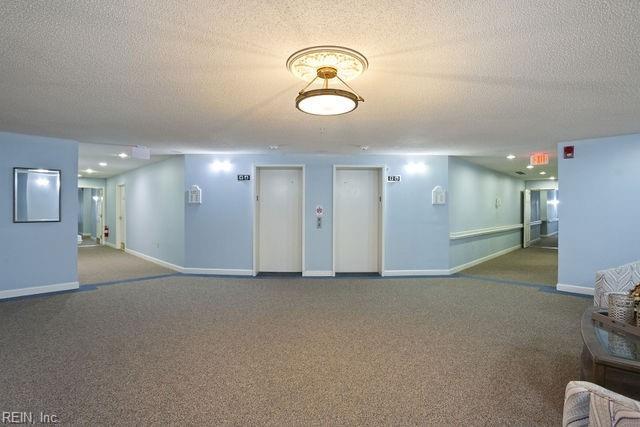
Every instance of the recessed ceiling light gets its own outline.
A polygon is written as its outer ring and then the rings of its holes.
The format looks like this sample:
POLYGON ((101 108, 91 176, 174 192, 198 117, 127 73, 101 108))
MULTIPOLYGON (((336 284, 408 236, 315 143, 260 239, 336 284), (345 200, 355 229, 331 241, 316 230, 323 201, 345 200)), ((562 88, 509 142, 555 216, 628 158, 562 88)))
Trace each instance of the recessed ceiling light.
POLYGON ((544 171, 540 171, 539 174, 542 175, 546 175, 546 172, 544 171))
POLYGON ((533 169, 534 167, 534 166, 530 164, 531 165, 527 165, 526 168, 529 169, 533 169))
POLYGON ((95 171, 89 168, 90 169, 86 169, 85 172, 90 174, 95 173, 95 171))
POLYGON ((287 61, 287 67, 293 75, 309 83, 299 92, 295 102, 296 106, 299 110, 309 114, 327 116, 344 114, 356 109, 359 102, 365 101, 344 81, 355 78, 362 74, 368 67, 368 62, 364 56, 358 52, 347 48, 336 46, 317 46, 301 50, 291 55, 287 61), (329 81, 336 79, 344 85, 346 89, 329 88, 329 81), (321 88, 306 90, 319 78, 322 82, 321 88))
POLYGON ((516 158, 516 156, 512 154, 510 154, 506 156, 507 159, 512 160, 516 158))
POLYGON ((104 167, 106 167, 108 164, 105 162, 101 162, 100 161, 99 166, 104 167))
POLYGON ((279 149, 279 146, 277 145, 269 145, 268 149, 269 148, 271 150, 275 150, 279 149))
POLYGON ((367 145, 362 145, 361 147, 360 145, 360 149, 363 151, 367 151, 370 147, 367 145))
POLYGON ((122 152, 117 155, 117 156, 121 158, 122 159, 128 158, 130 156, 127 153, 123 152, 122 152))
POLYGON ((552 176, 548 178, 551 180, 555 180, 556 179, 555 176, 552 176))
POLYGON ((77 177, 80 178, 83 176, 80 174, 78 174, 77 177))

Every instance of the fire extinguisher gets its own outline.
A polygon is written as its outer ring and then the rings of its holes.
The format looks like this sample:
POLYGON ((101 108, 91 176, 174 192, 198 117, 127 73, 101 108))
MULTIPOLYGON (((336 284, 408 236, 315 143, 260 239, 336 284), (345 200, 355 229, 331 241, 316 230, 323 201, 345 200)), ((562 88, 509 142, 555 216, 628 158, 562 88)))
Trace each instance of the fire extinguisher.
POLYGON ((109 228, 106 224, 104 227, 103 236, 106 238, 110 237, 109 236, 109 228))

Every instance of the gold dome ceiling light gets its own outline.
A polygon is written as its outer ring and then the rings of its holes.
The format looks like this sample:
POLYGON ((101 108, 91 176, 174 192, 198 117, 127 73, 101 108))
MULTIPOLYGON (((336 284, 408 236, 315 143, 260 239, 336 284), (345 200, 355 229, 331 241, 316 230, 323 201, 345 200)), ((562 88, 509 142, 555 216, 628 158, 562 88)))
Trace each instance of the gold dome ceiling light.
POLYGON ((368 61, 362 54, 351 49, 337 46, 318 46, 301 50, 291 55, 287 61, 287 67, 293 75, 309 83, 301 90, 296 98, 296 108, 308 114, 327 116, 345 114, 357 108, 359 102, 364 102, 363 98, 354 91, 346 82, 360 76, 368 67, 368 61), (329 81, 333 79, 338 79, 347 89, 329 88, 329 81), (318 79, 322 79, 322 86, 317 89, 308 89, 318 79))

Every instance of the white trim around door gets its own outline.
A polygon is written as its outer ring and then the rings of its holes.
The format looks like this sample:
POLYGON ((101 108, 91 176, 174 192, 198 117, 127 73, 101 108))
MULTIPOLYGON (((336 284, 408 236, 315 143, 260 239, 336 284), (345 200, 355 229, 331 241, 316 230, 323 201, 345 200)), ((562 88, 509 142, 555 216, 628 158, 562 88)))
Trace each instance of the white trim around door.
POLYGON ((258 240, 259 227, 258 222, 259 221, 258 214, 257 198, 258 194, 259 176, 258 171, 261 169, 301 169, 302 178, 301 227, 301 248, 302 274, 304 275, 306 268, 305 253, 305 249, 306 199, 305 195, 306 191, 306 169, 304 164, 254 164, 252 170, 253 179, 252 188, 253 221, 252 240, 253 261, 252 274, 255 277, 258 273, 258 259, 259 255, 258 240))
POLYGON ((386 179, 387 165, 337 165, 333 164, 333 171, 332 198, 332 275, 335 276, 336 272, 336 219, 335 215, 336 211, 336 173, 338 169, 374 169, 379 170, 380 180, 379 229, 379 269, 378 273, 382 276, 385 271, 385 231, 386 217, 385 213, 386 209, 386 179))

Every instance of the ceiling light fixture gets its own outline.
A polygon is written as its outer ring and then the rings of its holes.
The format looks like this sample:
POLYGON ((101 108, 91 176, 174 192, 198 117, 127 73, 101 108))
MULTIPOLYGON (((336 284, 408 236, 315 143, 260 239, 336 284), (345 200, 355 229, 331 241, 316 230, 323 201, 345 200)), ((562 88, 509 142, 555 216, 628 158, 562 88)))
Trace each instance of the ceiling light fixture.
POLYGON ((287 61, 287 67, 293 75, 309 83, 301 90, 295 100, 296 106, 299 110, 309 114, 327 116, 344 114, 352 111, 357 108, 359 102, 364 102, 363 98, 354 91, 346 82, 360 76, 368 67, 368 61, 363 55, 352 49, 336 46, 318 46, 301 50, 291 55, 287 61), (338 79, 347 89, 329 88, 329 81, 333 79, 338 79), (322 80, 321 88, 309 89, 318 78, 322 80))
POLYGON ((95 171, 89 168, 90 169, 86 169, 85 172, 89 174, 91 174, 95 173, 95 171))
POLYGON ((80 178, 82 177, 82 174, 78 174, 77 177, 80 178))
POLYGON ((130 156, 126 153, 124 152, 120 152, 122 153, 117 154, 118 157, 122 159, 128 158, 130 156))
POLYGON ((525 167, 528 169, 533 169, 534 167, 534 166, 530 164, 525 167))
POLYGON ((551 180, 555 180, 556 179, 555 176, 552 176, 548 178, 551 180))
POLYGON ((104 167, 106 167, 108 164, 105 162, 101 162, 100 161, 99 166, 104 167))
POLYGON ((546 175, 546 172, 544 171, 542 171, 538 173, 541 175, 546 175))
POLYGON ((268 149, 269 148, 271 150, 278 150, 279 148, 279 146, 277 145, 269 145, 268 149))
POLYGON ((507 159, 512 160, 516 158, 516 156, 512 154, 510 154, 506 156, 507 159))

